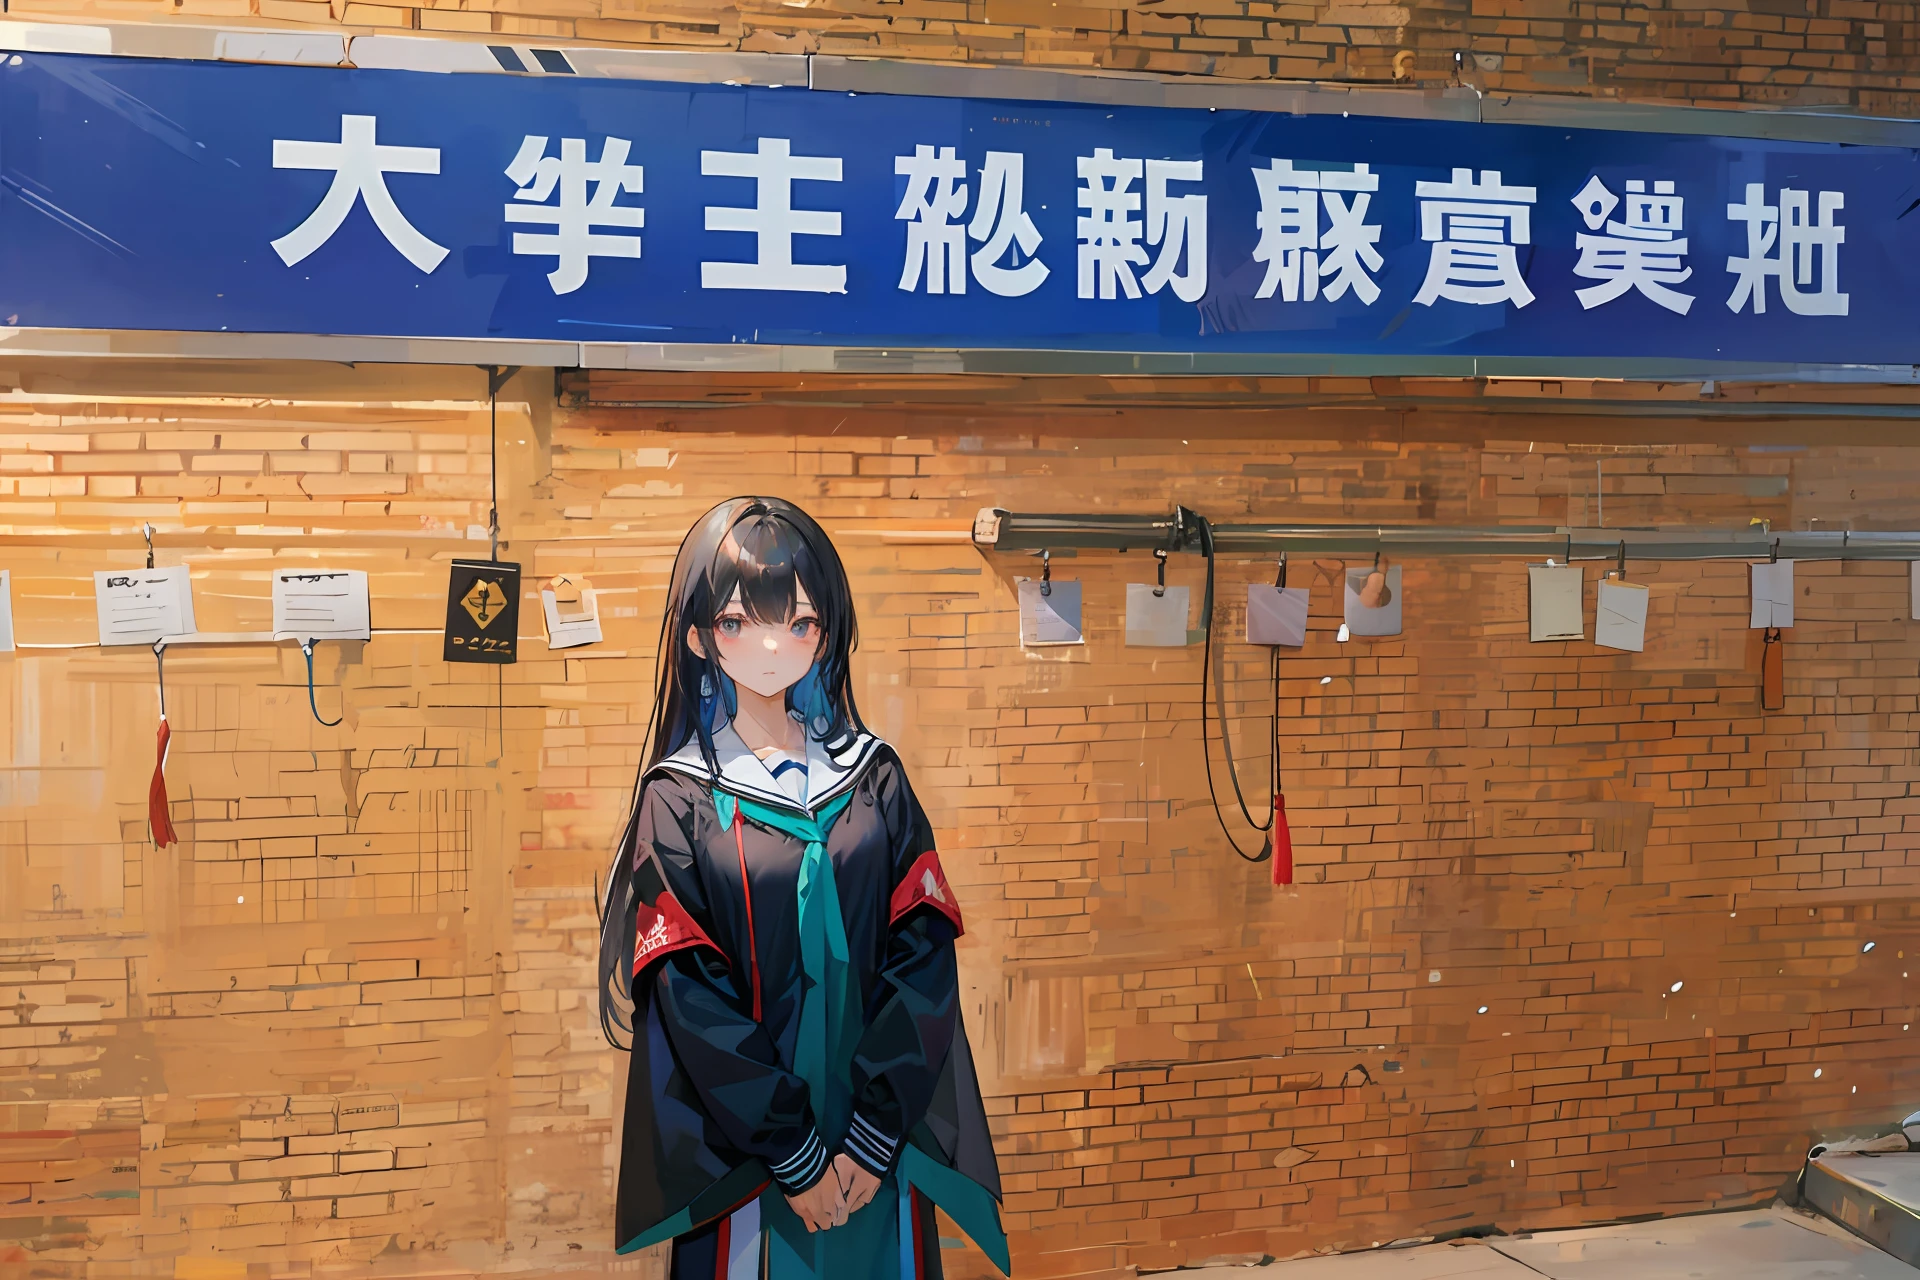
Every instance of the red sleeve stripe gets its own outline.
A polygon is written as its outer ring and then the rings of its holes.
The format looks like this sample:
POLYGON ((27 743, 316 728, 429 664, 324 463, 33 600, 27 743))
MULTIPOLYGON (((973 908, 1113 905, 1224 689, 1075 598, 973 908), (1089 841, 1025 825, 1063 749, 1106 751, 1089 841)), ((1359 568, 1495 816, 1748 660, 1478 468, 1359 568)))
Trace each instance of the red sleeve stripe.
POLYGON ((936 851, 929 850, 920 855, 894 890, 891 899, 890 924, 897 924, 913 910, 923 905, 941 912, 952 922, 957 933, 964 934, 964 925, 957 900, 946 878, 936 851))
POLYGON ((636 978, 649 966, 663 957, 676 951, 696 947, 707 947, 725 959, 725 954, 708 936, 684 909, 671 892, 662 892, 652 905, 644 902, 639 905, 633 971, 636 978))

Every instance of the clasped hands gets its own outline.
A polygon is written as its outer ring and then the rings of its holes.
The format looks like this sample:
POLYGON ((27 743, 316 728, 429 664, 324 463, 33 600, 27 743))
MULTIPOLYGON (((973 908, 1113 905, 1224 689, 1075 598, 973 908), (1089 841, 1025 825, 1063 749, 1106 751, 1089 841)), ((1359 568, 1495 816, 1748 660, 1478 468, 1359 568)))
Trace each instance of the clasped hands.
POLYGON ((827 1171, 812 1187, 796 1195, 786 1196, 789 1205, 811 1233, 843 1225, 851 1215, 867 1205, 879 1189, 881 1181, 843 1153, 835 1156, 827 1171))

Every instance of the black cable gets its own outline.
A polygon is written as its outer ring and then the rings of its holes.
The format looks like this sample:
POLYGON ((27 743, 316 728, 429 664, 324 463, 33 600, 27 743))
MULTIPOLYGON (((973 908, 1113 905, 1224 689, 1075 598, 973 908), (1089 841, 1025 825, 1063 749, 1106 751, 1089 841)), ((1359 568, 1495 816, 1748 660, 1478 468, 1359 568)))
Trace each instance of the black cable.
POLYGON ((314 641, 309 639, 302 642, 301 647, 306 660, 307 680, 311 710, 315 721, 326 727, 337 727, 344 720, 344 707, 342 717, 329 721, 323 719, 317 709, 314 670, 314 641))
POLYGON ((498 368, 488 367, 490 411, 490 473, 490 508, 489 512, 490 560, 498 562, 498 535, 499 529, 497 509, 497 398, 499 387, 499 372, 498 368))
MULTIPOLYGON (((1236 854, 1245 861, 1256 863, 1268 860, 1272 855, 1271 831, 1274 824, 1271 810, 1265 824, 1255 821, 1246 804, 1233 758, 1230 729, 1225 712, 1223 674, 1213 671, 1211 660, 1213 645, 1215 593, 1215 549, 1210 523, 1203 517, 1195 516, 1201 547, 1207 565, 1203 601, 1203 666, 1201 695, 1203 756, 1211 801, 1223 833, 1236 854), (1215 676, 1213 687, 1221 739, 1229 777, 1238 806, 1249 825, 1270 837, 1258 852, 1250 855, 1239 846, 1227 824, 1218 796, 1211 764, 1207 727, 1208 682, 1210 673, 1215 676)), ((1274 693, 1272 729, 1273 750, 1278 751, 1278 652, 1274 650, 1269 661, 1274 693)))

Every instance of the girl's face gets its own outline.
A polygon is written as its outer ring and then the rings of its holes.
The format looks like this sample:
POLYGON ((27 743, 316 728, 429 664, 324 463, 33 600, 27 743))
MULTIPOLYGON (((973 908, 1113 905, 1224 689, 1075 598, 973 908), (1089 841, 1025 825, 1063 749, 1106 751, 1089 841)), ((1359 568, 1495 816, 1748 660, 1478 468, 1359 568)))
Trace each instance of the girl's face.
MULTIPOLYGON (((775 623, 753 621, 742 605, 738 589, 716 617, 712 629, 716 652, 712 656, 730 679, 761 697, 770 698, 784 693, 806 675, 817 659, 824 636, 813 605, 801 584, 795 581, 795 606, 786 621, 775 623)), ((703 657, 708 656, 697 629, 689 627, 686 639, 690 650, 703 657)))

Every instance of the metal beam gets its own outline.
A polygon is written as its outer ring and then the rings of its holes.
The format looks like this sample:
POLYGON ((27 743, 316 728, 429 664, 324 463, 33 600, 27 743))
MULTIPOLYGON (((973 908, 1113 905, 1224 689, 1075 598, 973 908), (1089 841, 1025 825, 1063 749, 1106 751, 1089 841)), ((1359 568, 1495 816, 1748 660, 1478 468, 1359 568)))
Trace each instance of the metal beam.
MULTIPOLYGON (((1526 526, 1441 527, 1431 526, 1296 525, 1277 523, 1220 523, 1210 526, 1216 551, 1230 554, 1368 556, 1380 553, 1402 558, 1453 557, 1497 557, 1575 561, 1617 561, 1623 552, 1628 561, 1672 562, 1714 560, 1920 560, 1920 531, 1775 531, 1762 524, 1743 529, 1653 529, 1526 526)), ((975 519, 973 540, 983 551, 1033 553, 1044 551, 1153 549, 1201 550, 1191 512, 1181 509, 1161 515, 1016 513, 984 507, 975 519)))
MULTIPOLYGON (((1920 366, 1775 364, 1758 362, 1496 359, 1476 357, 1078 351, 1029 349, 875 348, 820 345, 567 342, 549 340, 0 327, 0 358, 114 358, 136 360, 299 360, 351 364, 513 365, 654 372, 901 374, 979 374, 1009 376, 1168 377, 1172 376, 1351 377, 1613 379, 1675 383, 1792 382, 1903 384, 1920 383, 1920 366)), ((1561 401, 1354 396, 1338 400, 1341 404, 1461 411, 1575 412, 1633 417, 1702 416, 1909 419, 1920 417, 1920 405, 1757 403, 1611 400, 1561 401)), ((1263 395, 1259 402, 1270 407, 1333 407, 1336 398, 1316 395, 1294 404, 1263 395)))

